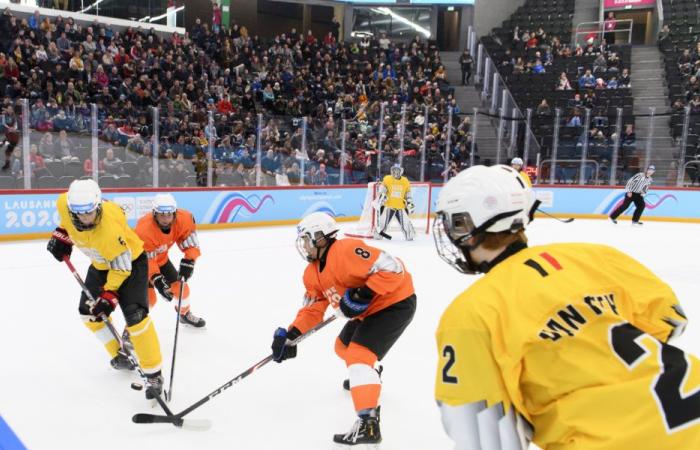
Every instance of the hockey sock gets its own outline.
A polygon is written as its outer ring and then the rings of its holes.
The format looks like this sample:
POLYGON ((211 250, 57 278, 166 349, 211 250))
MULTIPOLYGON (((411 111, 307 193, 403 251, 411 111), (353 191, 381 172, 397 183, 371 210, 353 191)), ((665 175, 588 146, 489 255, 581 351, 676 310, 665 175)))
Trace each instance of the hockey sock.
POLYGON ((147 316, 142 321, 135 325, 127 327, 136 353, 138 357, 141 367, 146 374, 153 374, 158 372, 161 368, 162 359, 161 355, 159 342, 155 327, 149 316, 147 316))
MULTIPOLYGON (((182 302, 180 314, 185 315, 190 310, 189 297, 190 292, 189 285, 185 284, 183 289, 182 302)), ((173 298, 172 302, 176 311, 178 306, 178 297, 180 290, 180 286, 181 282, 178 280, 171 283, 171 291, 173 294, 173 298)))
POLYGON ((118 342, 103 322, 95 322, 84 319, 85 326, 93 332, 97 338, 101 341, 105 348, 112 358, 116 357, 120 347, 118 342))
POLYGON ((381 390, 381 383, 378 372, 372 367, 377 360, 376 356, 372 351, 365 347, 355 343, 351 342, 347 349, 346 360, 349 374, 350 390, 356 412, 368 409, 376 408, 378 404, 381 390))

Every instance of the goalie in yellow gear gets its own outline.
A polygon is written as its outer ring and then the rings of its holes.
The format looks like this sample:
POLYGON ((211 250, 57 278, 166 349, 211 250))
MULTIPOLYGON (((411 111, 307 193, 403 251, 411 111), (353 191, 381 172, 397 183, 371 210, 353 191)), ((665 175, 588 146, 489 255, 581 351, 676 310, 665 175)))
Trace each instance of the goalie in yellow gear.
POLYGON ((410 241, 414 239, 415 235, 415 231, 409 217, 413 212, 415 208, 412 199, 409 180, 403 174, 403 168, 398 165, 394 165, 390 170, 391 174, 384 177, 379 187, 379 193, 377 203, 375 209, 377 228, 377 232, 374 237, 377 239, 386 238, 391 239, 391 236, 385 233, 392 219, 396 218, 400 225, 403 233, 406 240, 410 241))

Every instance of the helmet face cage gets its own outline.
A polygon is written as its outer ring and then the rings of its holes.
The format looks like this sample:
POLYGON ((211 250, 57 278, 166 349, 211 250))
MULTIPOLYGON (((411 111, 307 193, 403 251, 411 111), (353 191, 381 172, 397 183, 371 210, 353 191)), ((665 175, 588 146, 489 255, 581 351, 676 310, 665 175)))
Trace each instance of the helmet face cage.
POLYGON ((97 203, 95 207, 91 209, 79 212, 74 212, 72 208, 69 205, 69 213, 71 221, 75 228, 79 231, 87 231, 93 229, 97 226, 100 221, 102 212, 102 208, 101 203, 97 203), (96 211, 96 215, 94 221, 90 224, 84 224, 77 215, 88 214, 94 211, 96 211))
POLYGON ((472 274, 477 273, 475 265, 467 252, 474 247, 461 244, 473 236, 474 226, 471 217, 468 213, 460 213, 451 215, 444 212, 439 212, 433 224, 433 233, 434 241, 438 255, 446 262, 460 272, 467 274, 472 274))
POLYGON ((403 173, 403 169, 401 166, 395 165, 396 166, 392 166, 390 170, 391 174, 394 178, 399 179, 402 177, 403 173))
POLYGON ((328 241, 335 236, 335 231, 329 235, 325 235, 320 231, 316 231, 312 238, 312 233, 308 231, 299 233, 296 240, 296 246, 297 250, 303 259, 310 262, 318 259, 318 251, 315 257, 310 254, 307 247, 312 247, 318 249, 319 247, 318 243, 323 240, 328 241))

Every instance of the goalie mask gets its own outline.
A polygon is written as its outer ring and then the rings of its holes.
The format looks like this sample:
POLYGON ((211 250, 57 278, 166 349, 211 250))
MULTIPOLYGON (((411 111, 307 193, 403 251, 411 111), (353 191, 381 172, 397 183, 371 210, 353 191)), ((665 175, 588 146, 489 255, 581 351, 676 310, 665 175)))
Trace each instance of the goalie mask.
POLYGON ((514 233, 524 229, 530 221, 538 204, 531 188, 524 184, 516 169, 503 165, 489 166, 474 166, 462 172, 448 182, 443 188, 438 197, 436 219, 433 225, 433 234, 437 252, 441 258, 460 272, 470 274, 483 272, 485 268, 473 261, 470 252, 477 248, 483 241, 486 233, 495 233, 507 231, 514 233), (475 238, 469 243, 470 238, 475 238))
POLYGON ((71 183, 67 195, 67 204, 71 221, 78 231, 87 231, 95 228, 101 219, 102 211, 102 200, 101 191, 97 183, 90 178, 85 180, 76 180, 71 183))
POLYGON ((332 216, 322 212, 314 212, 301 220, 297 226, 297 235, 296 246, 299 253, 305 260, 310 262, 319 258, 320 254, 320 250, 335 240, 339 229, 338 225, 332 216))
POLYGON ((390 172, 393 177, 400 180, 403 174, 403 168, 397 164, 391 167, 390 172))

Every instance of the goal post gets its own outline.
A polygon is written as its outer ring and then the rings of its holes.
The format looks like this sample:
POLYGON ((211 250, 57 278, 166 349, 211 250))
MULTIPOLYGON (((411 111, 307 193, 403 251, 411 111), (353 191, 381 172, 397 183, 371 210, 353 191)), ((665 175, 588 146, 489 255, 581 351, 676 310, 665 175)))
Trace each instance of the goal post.
MULTIPOLYGON (((365 199, 361 215, 357 225, 345 233, 346 236, 367 239, 374 239, 378 231, 378 209, 379 188, 382 182, 369 182, 367 188, 365 199)), ((416 182, 411 184, 411 195, 415 208, 413 213, 409 217, 417 234, 429 234, 432 195, 430 183, 424 183, 416 182)), ((402 237, 402 232, 398 222, 395 218, 385 232, 392 234, 399 233, 402 237)))

